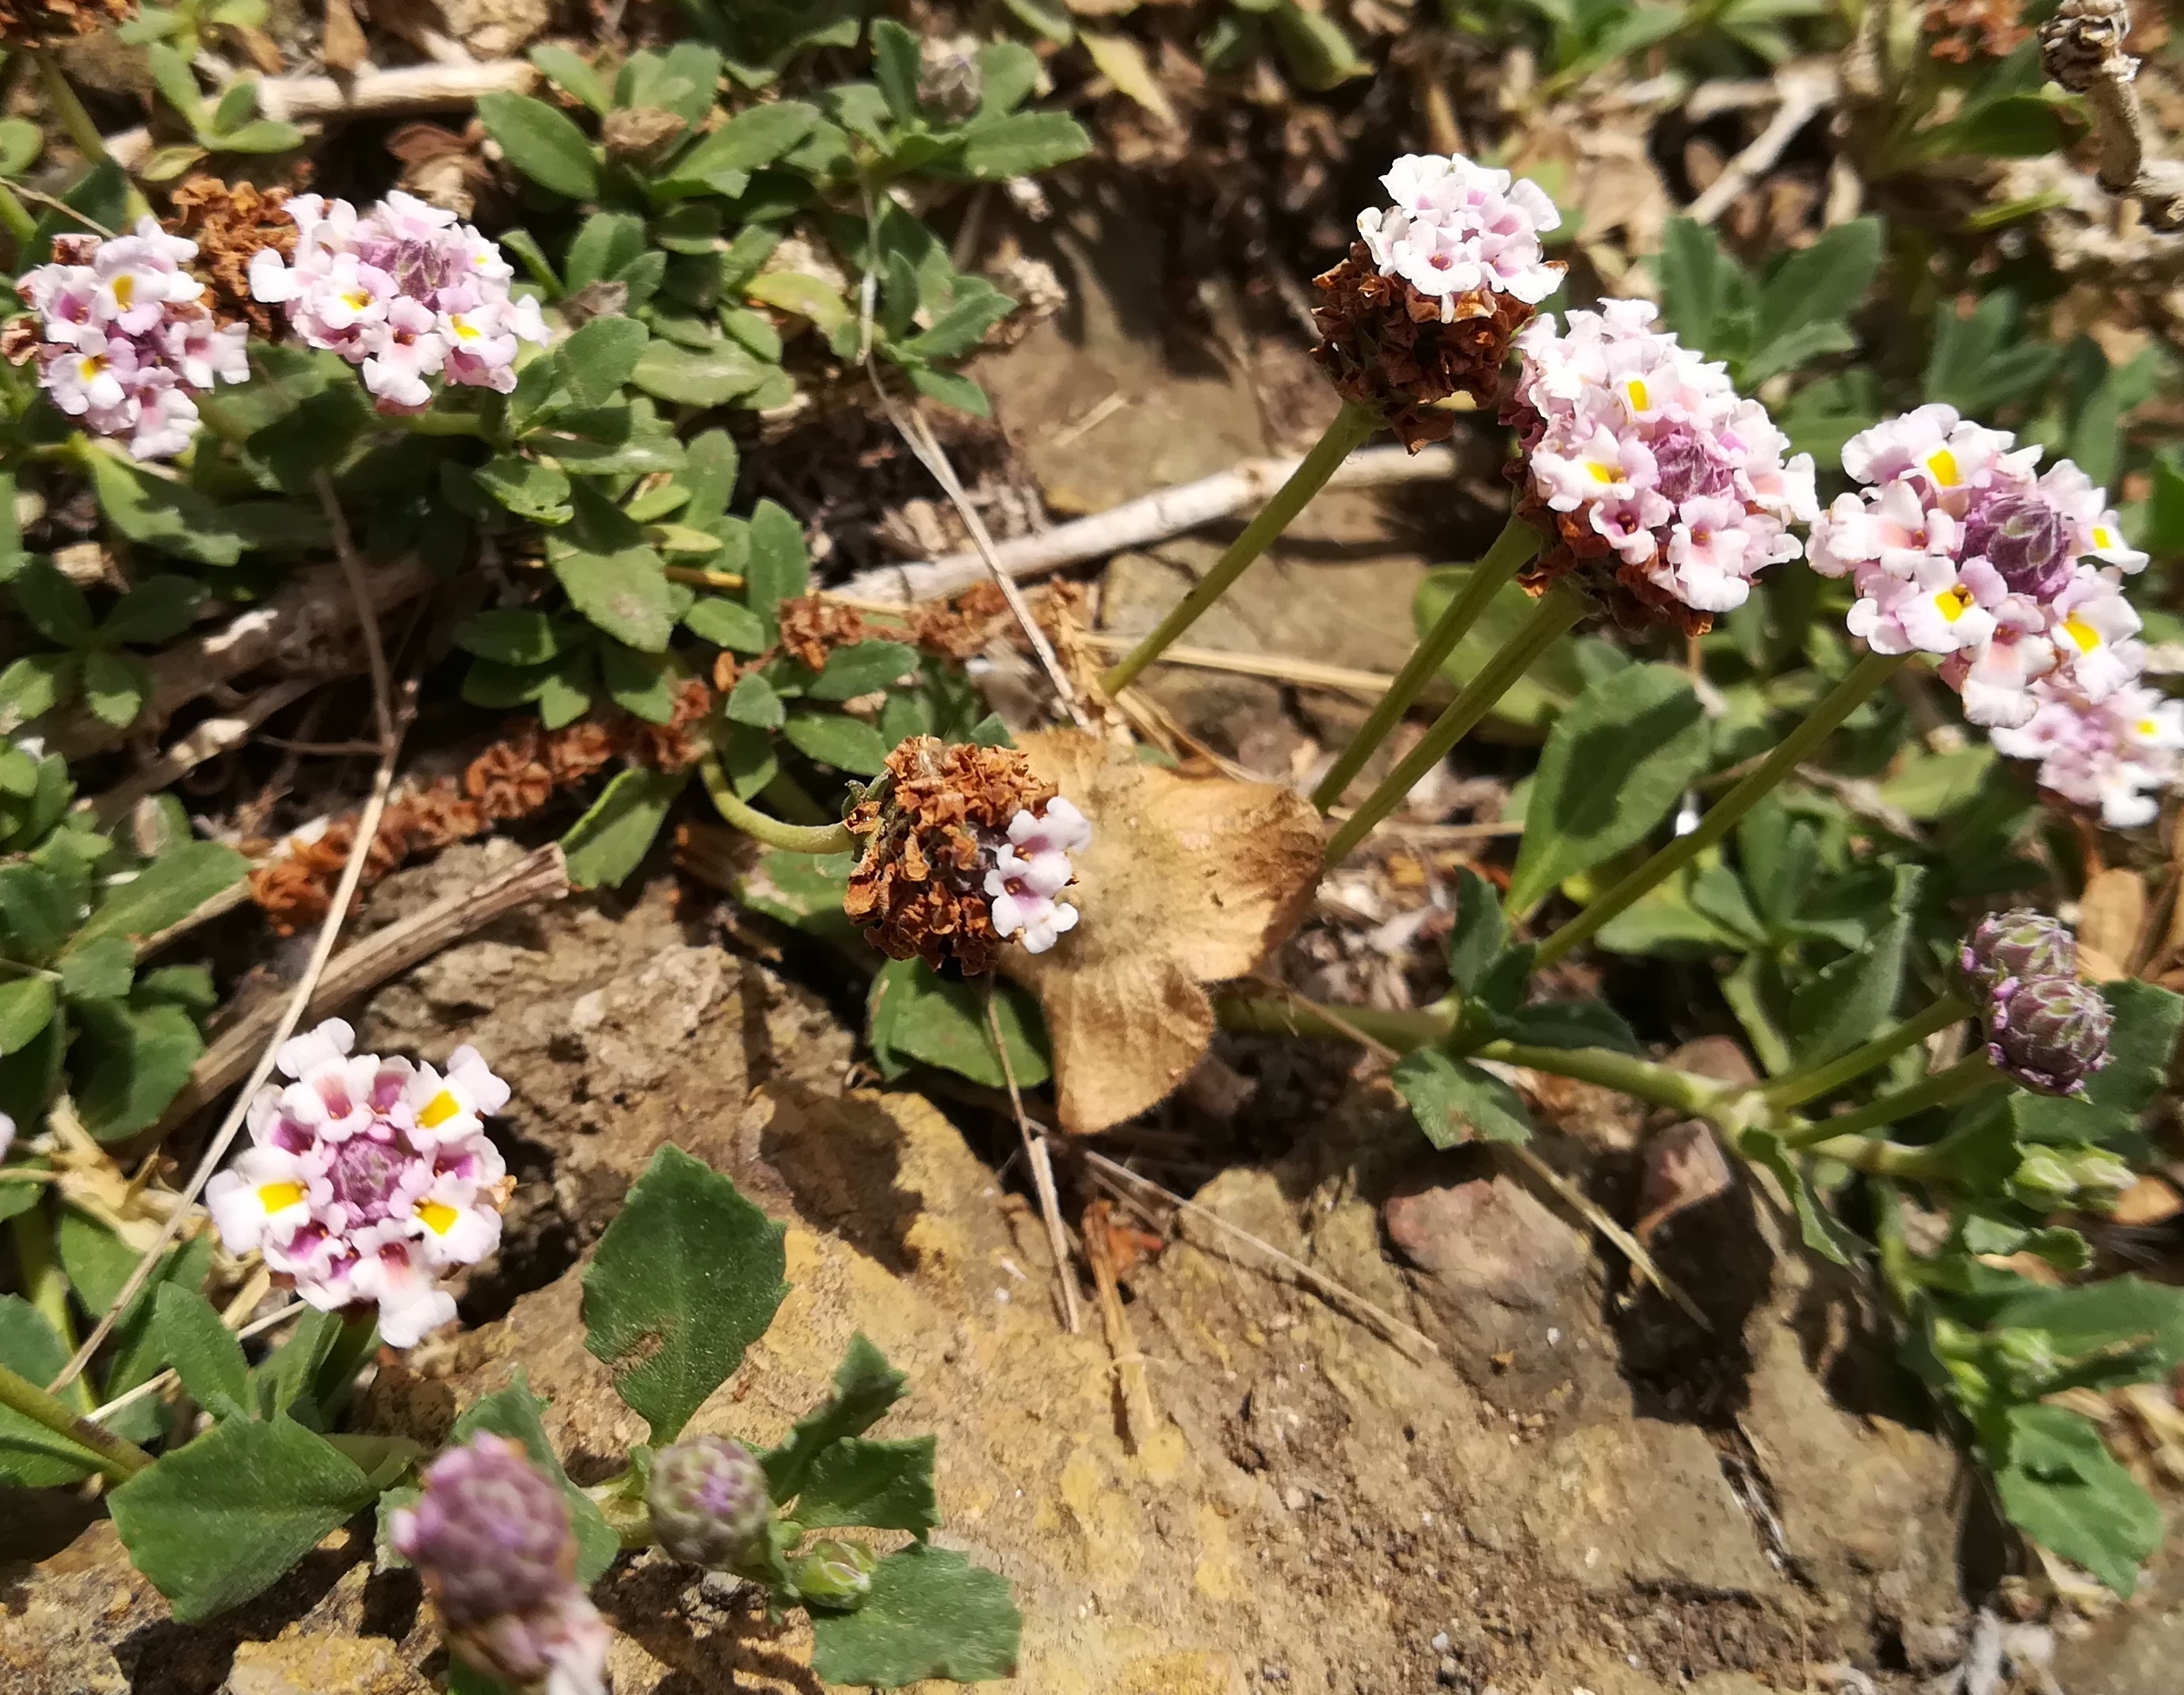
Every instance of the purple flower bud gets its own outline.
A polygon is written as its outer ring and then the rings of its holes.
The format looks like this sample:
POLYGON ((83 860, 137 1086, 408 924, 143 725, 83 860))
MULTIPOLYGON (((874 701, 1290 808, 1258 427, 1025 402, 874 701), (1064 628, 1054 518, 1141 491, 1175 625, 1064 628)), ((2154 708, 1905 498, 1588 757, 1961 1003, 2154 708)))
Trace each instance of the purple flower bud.
POLYGON ((2006 992, 2006 986, 2046 977, 2073 978, 2077 967, 2074 935, 2055 919, 2031 909, 2015 909, 1981 919, 1961 953, 1961 967, 1975 989, 1984 997, 2006 992))
POLYGON ((1992 1001, 1988 1017, 1989 1056, 2000 1070, 2036 1091, 2066 1095, 2082 1092, 2086 1078, 2108 1064, 2112 1012, 2098 991, 2070 978, 2041 977, 2020 983, 2014 992, 1992 1001))
POLYGON ((443 1620, 450 1651, 461 1660, 526 1695, 599 1695, 611 1632, 573 1576, 577 1549, 566 1499, 559 1485, 534 1464, 519 1443, 482 1431, 465 1445, 443 1453, 425 1472, 420 1499, 392 1514, 388 1533, 393 1548, 415 1565, 443 1620))
POLYGON ((2037 491, 2006 489, 1992 494, 1975 506, 1966 518, 1963 551, 1965 557, 1985 556, 2014 591, 2042 601, 2053 597, 2071 580, 2075 562, 2069 547, 2060 513, 2037 491))
POLYGON ((872 1550, 861 1542, 827 1539, 816 1542, 794 1563, 790 1576, 799 1594, 807 1603, 835 1611, 849 1611, 861 1605, 869 1594, 878 1559, 872 1550))
POLYGON ((714 1569, 733 1569, 757 1549, 764 1536, 772 1506, 765 1475, 757 1460, 740 1444, 723 1437, 703 1437, 673 1445, 655 1456, 648 1484, 647 1503, 655 1537, 662 1548, 677 1559, 714 1569))

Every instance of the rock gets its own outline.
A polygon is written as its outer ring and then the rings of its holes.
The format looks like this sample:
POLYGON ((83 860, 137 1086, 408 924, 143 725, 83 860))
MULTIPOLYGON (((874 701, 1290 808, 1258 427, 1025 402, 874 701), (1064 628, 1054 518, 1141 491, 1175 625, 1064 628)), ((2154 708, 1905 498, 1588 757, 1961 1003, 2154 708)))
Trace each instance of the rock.
POLYGON ((382 1637, 312 1635, 282 1638, 272 1642, 244 1642, 238 1645, 225 1688, 225 1695, 432 1695, 435 1686, 401 1660, 395 1643, 382 1637))
POLYGON ((554 14, 549 0, 441 0, 441 9, 448 32, 480 60, 514 57, 546 32, 554 14))

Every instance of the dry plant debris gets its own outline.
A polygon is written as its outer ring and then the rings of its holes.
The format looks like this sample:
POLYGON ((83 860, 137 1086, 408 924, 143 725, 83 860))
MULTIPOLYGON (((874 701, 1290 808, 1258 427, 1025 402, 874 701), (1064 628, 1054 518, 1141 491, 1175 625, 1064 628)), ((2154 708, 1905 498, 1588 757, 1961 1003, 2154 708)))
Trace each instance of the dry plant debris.
POLYGON ((248 276, 249 264, 257 253, 270 247, 286 259, 292 258, 299 231, 284 208, 290 194, 286 188, 260 188, 247 181, 231 185, 210 175, 193 174, 171 192, 176 232, 197 243, 199 250, 188 269, 207 287, 207 304, 220 324, 248 322, 259 336, 272 338, 276 322, 272 309, 253 297, 248 276))
POLYGON ((0 0, 0 41, 10 48, 34 48, 64 42, 115 24, 126 23, 137 14, 134 0, 0 0))
POLYGON ((1065 945, 1040 956, 1009 949, 1001 969, 1039 996, 1052 1043, 1060 1124, 1072 1133, 1095 1133, 1150 1109, 1180 1084, 1209 1048, 1216 1023, 1206 986, 1251 974, 1304 917, 1318 883, 1323 843, 1318 818, 1301 796, 1278 785, 1185 775, 1139 761, 1134 750, 1060 729, 1019 738, 1033 773, 1076 803, 1093 825, 1091 845, 1078 856, 1078 883, 1070 894, 1084 917, 1065 945))

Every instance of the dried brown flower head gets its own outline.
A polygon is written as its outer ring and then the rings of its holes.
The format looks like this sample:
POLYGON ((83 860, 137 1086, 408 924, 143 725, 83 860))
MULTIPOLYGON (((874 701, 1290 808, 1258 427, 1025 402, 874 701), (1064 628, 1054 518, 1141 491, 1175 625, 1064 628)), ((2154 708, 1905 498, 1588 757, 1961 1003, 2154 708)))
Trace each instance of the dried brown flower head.
POLYGON ((1927 50, 1935 59, 1964 64, 1977 57, 2007 58, 2032 36, 2033 31, 2021 21, 2020 0, 1927 0, 1922 9, 1921 29, 1930 39, 1927 50))
POLYGON ((472 760, 464 773, 463 791, 482 808, 488 820, 503 820, 525 817, 543 807, 555 787, 554 775, 541 757, 543 751, 534 726, 526 726, 529 732, 508 736, 472 760))
POLYGON ((40 47, 63 43, 112 25, 129 22, 138 14, 135 0, 0 0, 0 42, 13 49, 40 47))
POLYGON ((171 191, 173 231, 197 243, 200 251, 187 269, 206 286, 206 304, 220 323, 248 322, 260 338, 273 339, 277 326, 272 308, 253 298, 247 271, 255 253, 269 248, 290 259, 299 231, 284 209, 289 194, 286 188, 260 188, 246 181, 231 185, 216 177, 198 173, 186 179, 171 191))
POLYGON ((610 727, 593 720, 585 718, 549 734, 546 739, 544 759, 557 783, 566 785, 583 781, 606 766, 620 752, 620 740, 610 727))
MULTIPOLYGON (((1561 513, 1550 508, 1526 486, 1519 494, 1517 511, 1546 538, 1540 551, 1520 571, 1518 581, 1527 592, 1540 597, 1552 583, 1567 579, 1585 588, 1624 629, 1639 632, 1668 625, 1689 636, 1704 635, 1713 627, 1713 615, 1689 606, 1649 580, 1641 567, 1625 564, 1588 521, 1585 512, 1561 513)), ((1510 475, 1521 478, 1521 460, 1512 465, 1510 475)))
POLYGON ((1443 322, 1444 301, 1424 295, 1401 276, 1382 275, 1362 240, 1341 263, 1314 280, 1321 297, 1313 314, 1323 340, 1312 354, 1344 398, 1377 409, 1404 444, 1412 451, 1451 435, 1457 419, 1438 403, 1462 392, 1483 409, 1496 406, 1514 336, 1534 314, 1535 307, 1501 292, 1480 288, 1452 297, 1451 318, 1443 322))
POLYGON ((1001 621, 1010 617, 1006 597, 996 583, 983 581, 942 601, 913 608, 911 612, 911 640, 921 649, 961 663, 983 652, 994 636, 1001 621))
POLYGON ((621 752, 637 763, 663 772, 683 770, 696 763, 704 752, 704 737, 697 730, 713 706, 715 696, 703 680, 689 679, 680 686, 669 722, 660 725, 632 717, 624 721, 619 738, 621 752))
POLYGON ((831 651, 868 639, 868 628, 861 611, 821 595, 813 594, 782 601, 775 609, 781 649, 814 670, 822 669, 831 651))
POLYGON ((1319 818, 1307 802, 1286 786, 1189 776, 1140 762, 1132 751, 1070 730, 1024 736, 1022 750, 1037 781, 1068 796, 1091 823, 1091 841, 1076 861, 1079 881, 1069 894, 1083 916, 1065 945, 1039 954, 1010 948, 1000 958, 1003 972, 1039 996, 1052 1043, 1060 1122, 1073 1133, 1095 1133, 1149 1109, 1181 1083, 1209 1048, 1216 1022, 1204 986, 1251 973, 1301 920, 1318 884, 1323 842, 1319 818))
POLYGON ((1024 754, 1014 749, 946 743, 932 736, 906 739, 889 758, 883 780, 850 815, 849 826, 866 842, 862 856, 850 881, 844 910, 890 959, 921 958, 937 970, 952 959, 968 975, 988 971, 1002 948, 983 883, 994 848, 1019 810, 1037 811, 1056 795, 1056 788, 1035 776, 1024 754))

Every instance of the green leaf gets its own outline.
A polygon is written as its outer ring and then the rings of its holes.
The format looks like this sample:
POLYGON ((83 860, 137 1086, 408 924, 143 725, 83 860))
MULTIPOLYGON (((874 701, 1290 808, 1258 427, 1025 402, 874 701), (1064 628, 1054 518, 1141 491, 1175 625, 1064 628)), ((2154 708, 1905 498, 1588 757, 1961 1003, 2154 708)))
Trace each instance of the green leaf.
POLYGON ((596 626, 640 652, 665 652, 675 626, 677 607, 658 553, 649 547, 639 544, 608 553, 574 551, 554 561, 554 569, 573 606, 596 626))
POLYGON ((962 131, 958 163, 964 174, 977 180, 1003 181, 1034 175, 1089 153, 1090 138, 1077 120, 1059 111, 1023 112, 978 121, 962 131))
MULTIPOLYGON (((14 1409, 0 1406, 0 1483, 27 1487, 50 1487, 75 1482, 97 1469, 85 1456, 86 1451, 14 1409)), ((70 1351, 41 1313, 19 1295, 0 1295, 0 1363, 36 1384, 49 1382, 65 1365, 70 1351)))
POLYGON ((76 1055, 77 1106, 86 1127, 101 1142, 117 1141, 151 1127, 188 1080, 192 1068, 204 1049, 195 1023, 186 1011, 173 1005, 154 1005, 139 1009, 113 1002, 89 1002, 75 1009, 83 1030, 76 1055))
POLYGON ((731 198, 742 194, 752 171, 770 164, 805 140, 816 126, 821 118, 816 108, 797 101, 779 101, 756 106, 742 112, 700 140, 671 166, 654 187, 661 198, 674 198, 716 193, 731 198))
POLYGON ((612 278, 642 256, 648 246, 644 220, 630 212, 600 212, 585 219, 570 244, 564 264, 568 290, 575 292, 612 278))
POLYGON ((259 154, 274 154, 300 149, 307 139, 304 132, 296 125, 280 120, 260 119, 207 138, 214 151, 259 154))
POLYGON ((903 1396, 907 1381, 904 1374, 891 1367, 880 1350, 861 1333, 855 1334, 833 1380, 833 1392, 827 1400, 797 1422, 785 1442, 760 1456, 772 1496, 777 1501, 789 1501, 803 1491, 819 1457, 833 1445, 862 1434, 903 1396))
POLYGON ((1961 155, 1989 158, 2040 157, 2062 150, 2070 142, 2059 105, 2038 92, 2012 93, 1977 105, 1953 120, 1926 131, 1917 138, 1919 156, 1930 159, 1961 155))
POLYGON ((128 592, 103 620, 99 633, 109 642, 153 645, 166 642, 188 628, 208 597, 204 586, 192 578, 170 574, 147 577, 128 592))
POLYGON ((1600 1048, 1635 1055, 1642 1050, 1635 1035, 1623 1017, 1602 1000, 1586 999, 1546 1003, 1518 1008, 1503 1019, 1509 1039, 1518 1043, 1565 1048, 1600 1048))
POLYGON ((912 386, 922 395, 975 417, 990 417, 990 402, 982 388, 973 380, 959 373, 914 365, 908 370, 912 386))
POLYGON ((81 647, 91 640, 95 628, 82 590, 45 559, 34 557, 24 564, 12 578, 11 586, 20 610, 34 628, 48 640, 62 647, 81 647))
POLYGON ((149 674, 133 656, 110 649, 93 648, 82 656, 81 680, 85 702, 97 717, 115 728, 125 728, 136 720, 151 686, 149 674))
POLYGON ((875 729, 862 721, 838 714, 800 713, 789 716, 783 730, 788 742, 807 757, 855 775, 876 775, 883 769, 890 747, 875 729))
POLYGON ((96 447, 85 455, 100 508, 109 522, 127 539, 203 564, 222 566, 233 565, 242 558, 244 540, 218 507, 188 485, 165 480, 121 459, 113 453, 96 447))
POLYGON ((760 500, 749 520, 750 556, 747 569, 746 599, 753 610, 769 616, 781 600, 803 596, 809 586, 810 559, 801 525, 784 508, 772 500, 760 500))
POLYGON ((756 671, 749 671, 739 677, 723 705, 723 714, 729 722, 761 730, 781 728, 786 719, 786 708, 781 697, 765 675, 756 671))
POLYGON ((716 428, 700 433, 688 442, 685 465, 677 481, 690 494, 681 513, 682 521, 702 530, 712 531, 726 514, 733 497, 739 466, 739 453, 733 436, 725 430, 716 428))
MULTIPOLYGON (((1834 226, 1808 247, 1792 254, 1772 271, 1759 292, 1754 325, 1755 360, 1765 358, 1775 342, 1804 327, 1839 323, 1860 305, 1878 270, 1882 249, 1882 225, 1878 217, 1865 216, 1834 226)), ((1777 369, 1791 369, 1792 362, 1777 365, 1777 369)))
POLYGON ((818 276, 791 270, 764 273, 752 278, 744 290, 748 298, 807 319, 822 334, 829 334, 854 322, 856 315, 834 285, 818 276))
POLYGON ((73 691, 74 678, 79 662, 75 653, 49 654, 26 655, 0 670, 0 710, 17 723, 42 716, 73 691))
POLYGON ((944 361, 959 358, 980 345, 989 331, 1014 310, 1015 301, 981 278, 967 277, 959 282, 950 302, 928 329, 903 342, 900 350, 927 360, 944 361))
POLYGON ((1883 925, 1865 947, 1834 962, 1797 990, 1791 1001, 1789 1022, 1799 1065, 1818 1064, 1847 1053, 1877 1034, 1892 1016, 1901 992, 1910 935, 1910 919, 1901 912, 1883 925))
POLYGON ((455 627, 451 639, 464 651, 504 665, 539 665, 559 659, 568 646, 553 620, 543 612, 527 609, 490 609, 467 618, 455 627))
POLYGON ((154 42, 146 46, 145 57, 153 81, 164 98, 173 107, 193 131, 203 127, 202 93, 187 58, 164 42, 154 42))
POLYGON ((2109 1064, 2088 1079, 2083 1096, 2070 1098, 2022 1093, 2011 1096, 2011 1109, 2020 1136, 2027 1140, 2062 1143, 2109 1141, 2131 1128, 2160 1087, 2177 1045, 2180 1025, 2184 1025, 2184 998, 2137 980, 2126 979, 2098 986, 2114 1015, 2109 1042, 2109 1064))
POLYGON ((198 1404, 220 1419, 249 1418, 248 1370, 242 1346, 204 1297, 195 1290, 170 1281, 158 1287, 154 1309, 154 1326, 161 1351, 172 1364, 186 1390, 198 1404))
POLYGON ((1818 1197, 1802 1166, 1775 1135, 1754 1130, 1745 1131, 1739 1143, 1747 1156, 1774 1174, 1791 1198, 1799 1222, 1802 1238, 1808 1248, 1837 1265, 1849 1265, 1866 1252, 1866 1244, 1839 1221, 1818 1197))
POLYGON ((138 942, 183 920, 207 901, 229 889, 248 872, 248 861, 236 850, 219 842, 200 842, 183 844, 160 856, 132 879, 110 886, 78 936, 79 943, 95 936, 120 934, 138 942))
POLYGON ((1752 386, 1780 372, 1797 370, 1809 362, 1832 353, 1853 350, 1858 344, 1856 337, 1844 323, 1830 321, 1800 325, 1738 364, 1739 381, 1746 386, 1752 386))
POLYGON ((1452 984, 1461 994, 1472 995, 1504 951, 1507 939, 1507 926, 1495 886, 1467 865, 1457 871, 1456 914, 1448 944, 1448 961, 1452 984))
POLYGON ((784 1226, 771 1222, 726 1178, 671 1145, 660 1148, 601 1239, 582 1285, 587 1347, 613 1371, 617 1394, 649 1422, 654 1445, 671 1441, 708 1396, 736 1370, 749 1346, 764 1334, 785 1294, 784 1226))
POLYGON ((2140 1566, 2158 1551, 2164 1538, 2164 1519, 2159 1507, 2109 1451, 2095 1426, 2083 1416, 2059 1407, 2037 1405, 2010 1407, 2008 1413, 2011 1463, 1995 1470, 2003 1509, 2011 1521, 2056 1554, 2086 1569, 2120 1596, 2128 1598, 2136 1588, 2140 1566))
POLYGON ((1750 291, 1750 280, 1736 260, 1724 252, 1711 227, 1685 217, 1670 218, 1664 228, 1658 268, 1663 325, 1687 344, 1719 358, 1742 353, 1749 328, 1730 321, 1750 291))
POLYGON ((506 91, 482 95, 476 104, 479 118, 513 165, 541 186, 573 199, 586 200, 597 197, 599 186, 599 167, 593 148, 576 124, 560 112, 537 99, 506 91))
POLYGON ((618 886, 641 864, 674 802, 687 782, 688 772, 662 772, 632 766, 616 775, 590 808, 561 840, 572 885, 586 888, 618 886))
POLYGON ((43 977, 0 978, 0 1055, 12 1055, 25 1051, 47 1025, 58 1005, 55 984, 43 977))
POLYGON ((1297 3, 1278 7, 1271 14, 1273 34, 1288 72, 1301 86, 1313 91, 1327 91, 1346 81, 1371 73, 1372 65, 1361 57, 1346 33, 1328 15, 1297 3))
POLYGON ((917 651, 901 642, 873 640, 837 648, 828 654, 823 669, 805 692, 811 699, 833 702, 845 701, 894 686, 917 668, 917 651))
POLYGON ((265 1422, 226 1420, 114 1490, 109 1498, 115 1526, 136 1566, 169 1598, 177 1621, 190 1624, 234 1607, 263 1592, 350 1516, 370 1503, 375 1492, 365 1473, 327 1442, 283 1416, 265 1422))
POLYGON ((866 1602, 853 1613, 813 1614, 813 1675, 825 1683, 894 1688, 929 1677, 972 1682, 1012 1676, 1017 1667, 1022 1620, 1002 1577, 972 1564, 964 1555, 919 1544, 888 1555, 879 1562, 866 1602))
POLYGON ((700 596, 683 614, 682 624, 702 640, 733 652, 753 655, 764 651, 769 644, 768 632, 760 617, 743 603, 719 596, 700 596))
POLYGON ((579 1585, 588 1588, 612 1564, 620 1551, 618 1539, 596 1502, 569 1479, 538 1417, 547 1403, 531 1391, 521 1366, 510 1385, 477 1401, 459 1417, 448 1434, 448 1446, 459 1446, 482 1430, 521 1444, 533 1462, 559 1486, 567 1500, 577 1548, 576 1575, 579 1585))
POLYGON ((61 992, 72 1001, 119 998, 128 994, 134 972, 135 949, 125 936, 95 936, 70 947, 60 956, 61 992))
MULTIPOLYGON (((883 1072, 897 1075, 912 1062, 939 1066, 990 1088, 1004 1088, 1008 1080, 994 1049, 985 1013, 986 986, 940 977, 918 960, 890 961, 876 975, 868 1003, 868 1038, 883 1072)), ((1013 984, 994 985, 994 1012, 1016 1082, 1021 1089, 1035 1087, 1051 1078, 1046 1034, 1034 1001, 1013 984)))
POLYGON ((1403 1057, 1391 1072, 1391 1081, 1410 1108, 1423 1132, 1435 1148, 1449 1148, 1483 1137, 1487 1141, 1521 1144, 1530 1140, 1534 1128, 1524 1103, 1507 1084, 1475 1066, 1435 1048, 1422 1048, 1403 1057))
POLYGON ((867 36, 873 56, 873 77, 895 119, 905 125, 918 121, 922 114, 916 90, 921 75, 921 53, 916 35, 893 19, 881 18, 872 21, 867 36))
POLYGON ((817 1455, 794 1509, 794 1521, 806 1530, 853 1526, 909 1531, 921 1535, 939 1524, 933 1490, 934 1437, 930 1436, 900 1441, 873 1441, 850 1437, 831 1444, 817 1455))
POLYGON ((1708 738, 1703 712, 1688 680, 1673 666, 1639 664, 1591 683, 1554 725, 1533 782, 1518 859, 1510 882, 1509 904, 1517 912, 1529 912, 1566 879, 1585 872, 1643 841, 1670 812, 1706 760, 1708 738))
POLYGON ((19 179, 36 159, 43 147, 43 134, 37 125, 22 118, 0 119, 0 178, 19 179))
POLYGON ((25 859, 0 864, 0 942, 14 959, 36 964, 50 959, 58 952, 76 925, 79 904, 62 875, 25 859))
POLYGON ((770 370, 738 345, 725 342, 702 353, 655 340, 638 362, 632 381, 646 392, 674 403, 707 408, 722 405, 757 388, 770 370))
POLYGON ((471 470, 473 479, 489 497, 515 515, 552 526, 566 523, 571 516, 569 478, 558 469, 517 454, 503 454, 471 470))
POLYGON ((556 355, 571 404, 580 408, 600 407, 610 402, 627 382, 652 345, 644 324, 626 317, 598 317, 584 324, 563 343, 556 355))
POLYGON ((257 1369, 253 1376, 261 1415, 270 1418, 289 1411, 306 1400, 308 1390, 330 1358, 343 1329, 338 1315, 314 1309, 302 1314, 293 1331, 257 1369))
POLYGON ((566 48, 543 44, 531 48, 528 56, 532 63, 554 85, 603 117, 614 108, 611 93, 605 80, 592 64, 566 48))

